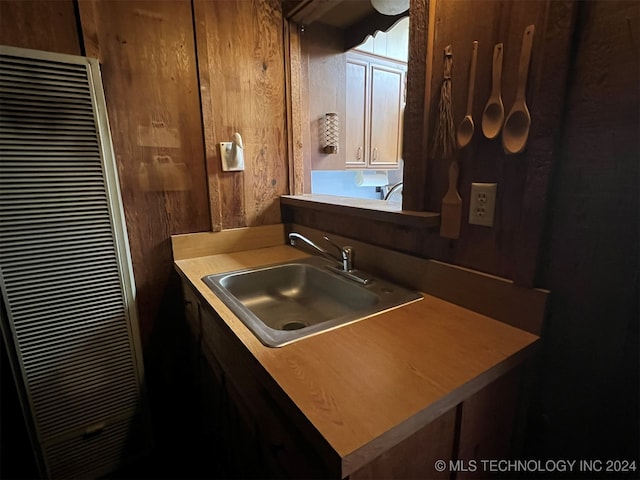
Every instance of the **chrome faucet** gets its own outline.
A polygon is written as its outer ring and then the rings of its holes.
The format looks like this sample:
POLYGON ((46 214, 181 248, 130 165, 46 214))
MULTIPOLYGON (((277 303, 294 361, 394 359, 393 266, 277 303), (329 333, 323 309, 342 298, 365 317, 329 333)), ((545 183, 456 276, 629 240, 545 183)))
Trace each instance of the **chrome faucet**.
POLYGON ((295 246, 297 240, 301 240, 314 249, 326 258, 337 261, 342 264, 342 271, 347 272, 353 271, 353 263, 354 251, 351 246, 339 246, 325 235, 323 238, 339 251, 339 257, 335 256, 312 241, 304 236, 296 232, 293 232, 289 234, 291 245, 295 246))

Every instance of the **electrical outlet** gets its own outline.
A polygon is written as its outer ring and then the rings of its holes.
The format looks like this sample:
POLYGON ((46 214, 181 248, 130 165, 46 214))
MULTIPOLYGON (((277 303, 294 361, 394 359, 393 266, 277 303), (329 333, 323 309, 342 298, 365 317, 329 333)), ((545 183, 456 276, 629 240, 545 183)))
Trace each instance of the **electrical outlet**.
POLYGON ((469 211, 469 223, 472 224, 492 227, 494 223, 494 216, 496 199, 497 183, 472 183, 471 188, 469 211))

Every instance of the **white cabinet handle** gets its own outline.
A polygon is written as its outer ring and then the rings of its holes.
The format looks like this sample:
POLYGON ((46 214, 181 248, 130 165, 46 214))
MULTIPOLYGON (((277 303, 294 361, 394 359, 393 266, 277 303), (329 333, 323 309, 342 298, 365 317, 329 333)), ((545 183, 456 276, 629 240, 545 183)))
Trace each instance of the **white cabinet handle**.
POLYGON ((361 160, 362 158, 362 148, 361 146, 357 148, 356 158, 357 160, 361 160))
POLYGON ((374 161, 374 163, 377 159, 378 151, 377 147, 374 147, 372 157, 372 161, 374 161))

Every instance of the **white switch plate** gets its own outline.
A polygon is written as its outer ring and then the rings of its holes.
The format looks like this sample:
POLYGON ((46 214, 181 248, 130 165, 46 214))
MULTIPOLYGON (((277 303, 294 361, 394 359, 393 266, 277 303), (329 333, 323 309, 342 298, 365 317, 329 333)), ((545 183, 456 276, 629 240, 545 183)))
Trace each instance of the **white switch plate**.
POLYGON ((492 227, 494 223, 494 218, 496 198, 497 183, 472 183, 471 190, 469 212, 469 224, 481 225, 483 226, 492 227))
POLYGON ((234 142, 220 142, 219 145, 220 155, 223 171, 244 171, 244 164, 243 149, 236 146, 236 150, 234 153, 234 142))

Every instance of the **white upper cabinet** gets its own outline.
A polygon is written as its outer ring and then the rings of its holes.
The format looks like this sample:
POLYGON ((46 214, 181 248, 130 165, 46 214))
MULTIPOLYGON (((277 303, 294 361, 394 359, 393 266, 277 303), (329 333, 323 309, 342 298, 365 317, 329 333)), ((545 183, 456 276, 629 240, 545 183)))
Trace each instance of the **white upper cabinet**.
POLYGON ((397 167, 401 157, 402 115, 404 100, 404 87, 407 64, 353 51, 347 54, 346 61, 347 66, 346 75, 346 158, 345 163, 347 167, 384 169, 397 167))

